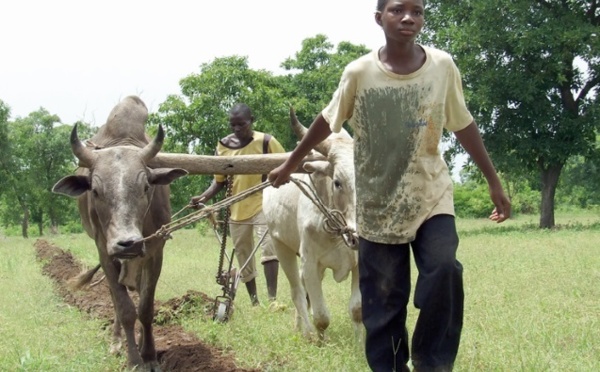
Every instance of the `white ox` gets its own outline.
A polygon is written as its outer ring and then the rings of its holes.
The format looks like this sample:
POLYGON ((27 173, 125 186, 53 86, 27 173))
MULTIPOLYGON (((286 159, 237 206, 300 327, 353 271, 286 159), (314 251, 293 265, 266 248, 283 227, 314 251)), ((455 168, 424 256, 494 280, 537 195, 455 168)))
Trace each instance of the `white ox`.
MULTIPOLYGON (((330 315, 322 292, 322 282, 326 268, 333 270, 333 278, 338 282, 344 281, 351 273, 351 296, 349 302, 349 312, 357 339, 361 341, 363 332, 361 310, 361 302, 358 279, 357 252, 348 247, 340 235, 330 233, 325 230, 325 216, 318 208, 294 183, 291 182, 276 189, 271 187, 264 190, 263 199, 263 208, 274 247, 282 268, 290 284, 292 300, 296 309, 296 328, 309 338, 317 334, 322 341, 324 333, 330 323, 330 315), (312 308, 313 323, 310 322, 308 310, 312 308), (297 256, 302 262, 299 270, 297 256)), ((343 131, 338 134, 333 134, 314 149, 327 157, 327 161, 306 162, 303 168, 310 174, 294 174, 294 177, 301 179, 312 186, 323 203, 329 210, 337 210, 343 214, 349 228, 355 229, 355 176, 353 160, 353 140, 347 132, 343 131)), ((300 138, 306 133, 306 129, 298 121, 292 109, 290 113, 292 127, 300 138)))

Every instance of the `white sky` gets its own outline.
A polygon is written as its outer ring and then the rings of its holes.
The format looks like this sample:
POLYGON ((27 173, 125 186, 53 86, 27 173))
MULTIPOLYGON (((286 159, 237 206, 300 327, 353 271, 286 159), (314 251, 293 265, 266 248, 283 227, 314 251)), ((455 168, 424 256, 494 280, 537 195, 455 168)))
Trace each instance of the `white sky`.
POLYGON ((239 0, 154 1, 124 0, 85 1, 53 0, 12 0, 4 2, 0 14, 0 97, 11 109, 11 118, 24 117, 42 107, 61 118, 61 122, 71 124, 78 120, 98 125, 103 124, 113 106, 126 95, 137 94, 143 99, 151 112, 155 112, 169 94, 180 94, 179 80, 198 71, 201 64, 211 62, 214 58, 234 55, 247 56, 251 68, 280 72, 279 64, 300 50, 302 40, 323 33, 335 45, 342 41, 365 45, 369 50, 383 45, 383 34, 373 18, 376 0, 353 0, 346 2, 319 0, 306 0, 291 2, 272 0, 243 1, 239 0))

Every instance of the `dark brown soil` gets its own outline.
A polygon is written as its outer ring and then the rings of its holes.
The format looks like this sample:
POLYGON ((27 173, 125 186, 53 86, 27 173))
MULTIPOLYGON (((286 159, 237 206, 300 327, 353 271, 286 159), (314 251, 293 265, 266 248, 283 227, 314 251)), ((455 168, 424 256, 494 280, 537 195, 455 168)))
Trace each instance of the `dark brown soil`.
MULTIPOLYGON (((233 357, 219 349, 205 344, 194 335, 187 332, 178 325, 172 323, 173 319, 191 308, 205 310, 206 316, 212 318, 208 310, 212 301, 207 295, 196 291, 189 291, 183 297, 172 299, 162 304, 157 300, 155 304, 156 311, 155 318, 154 336, 160 365, 163 371, 259 372, 256 370, 250 370, 237 367, 233 357)), ((81 273, 81 265, 72 255, 42 239, 38 239, 35 244, 37 257, 43 264, 42 273, 55 280, 57 290, 66 303, 75 306, 92 317, 105 320, 107 326, 111 325, 114 319, 114 314, 108 286, 105 280, 100 280, 103 274, 101 269, 95 276, 90 287, 84 290, 72 291, 68 285, 68 281, 81 273)))

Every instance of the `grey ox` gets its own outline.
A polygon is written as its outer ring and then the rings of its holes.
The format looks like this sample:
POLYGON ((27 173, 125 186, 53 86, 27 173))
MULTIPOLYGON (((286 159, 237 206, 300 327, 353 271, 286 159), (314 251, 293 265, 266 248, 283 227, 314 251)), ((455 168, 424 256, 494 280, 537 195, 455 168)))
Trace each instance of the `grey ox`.
MULTIPOLYGON (((333 234, 325 230, 325 216, 318 208, 295 184, 291 182, 276 189, 269 186, 263 193, 263 208, 274 246, 281 266, 290 284, 292 300, 296 309, 295 321, 297 329, 310 339, 317 335, 321 341, 330 322, 330 316, 322 290, 322 282, 326 269, 332 269, 334 281, 342 282, 351 274, 351 291, 348 310, 355 330, 355 336, 359 341, 363 341, 363 331, 360 292, 358 282, 357 252, 348 247, 340 235, 333 234), (309 308, 312 308, 312 324, 309 318, 309 308), (302 261, 299 268, 297 256, 302 261)), ((356 221, 355 177, 353 159, 353 140, 347 132, 343 131, 338 134, 333 134, 314 149, 324 155, 328 159, 304 163, 304 170, 310 174, 295 174, 294 177, 304 180, 311 186, 327 208, 341 212, 350 228, 355 229, 356 221)), ((306 128, 299 123, 292 109, 290 113, 292 128, 301 139, 306 132, 306 128)))
POLYGON ((151 169, 146 165, 161 149, 164 137, 164 130, 160 126, 157 135, 151 142, 145 132, 145 124, 148 114, 146 106, 138 97, 130 96, 123 99, 111 112, 106 122, 90 140, 96 149, 88 148, 79 140, 76 125, 72 130, 70 142, 73 153, 79 160, 81 166, 74 175, 67 176, 56 183, 53 192, 77 198, 82 223, 86 231, 96 244, 100 263, 109 285, 115 311, 112 351, 117 351, 121 344, 121 325, 125 334, 128 362, 128 367, 138 370, 159 371, 152 329, 155 291, 161 271, 165 241, 161 238, 142 239, 151 235, 170 220, 171 216, 169 184, 174 180, 187 174, 185 169, 151 169), (136 345, 134 329, 137 318, 141 323, 139 341, 136 345), (137 291, 139 295, 137 311, 128 289, 137 291))

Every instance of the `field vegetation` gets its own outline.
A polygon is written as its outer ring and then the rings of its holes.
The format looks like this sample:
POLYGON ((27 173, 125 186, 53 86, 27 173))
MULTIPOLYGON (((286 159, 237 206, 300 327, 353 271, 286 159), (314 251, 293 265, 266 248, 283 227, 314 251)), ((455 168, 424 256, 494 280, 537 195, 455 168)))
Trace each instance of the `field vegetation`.
MULTIPOLYGON (((556 229, 538 229, 536 216, 522 215, 499 226, 484 219, 458 219, 461 242, 458 256, 465 268, 466 313, 462 342, 455 371, 600 371, 600 214, 592 210, 558 213, 556 229)), ((53 281, 41 274, 41 264, 36 261, 33 245, 36 238, 25 239, 5 232, 0 235, 0 290, 4 297, 0 304, 0 370, 47 371, 113 371, 119 369, 124 361, 108 354, 109 333, 100 322, 65 304, 53 289, 53 281)), ((227 323, 216 323, 206 317, 207 306, 199 306, 178 319, 181 325, 207 343, 231 352, 240 367, 261 369, 265 371, 368 371, 361 348, 355 341, 347 309, 350 282, 334 283, 329 271, 324 282, 324 290, 333 319, 323 344, 309 343, 293 329, 293 309, 285 276, 281 272, 279 298, 282 308, 273 312, 266 302, 266 289, 262 275, 258 278, 259 295, 263 301, 261 306, 252 308, 243 287, 235 299, 234 317, 227 323)), ((176 231, 166 246, 163 270, 156 299, 163 301, 182 296, 189 290, 201 291, 212 298, 222 294, 214 279, 218 263, 219 245, 212 231, 199 224, 194 228, 176 231)), ((81 234, 63 234, 43 238, 71 252, 87 266, 95 265, 97 257, 92 240, 81 234)), ((409 307, 409 331, 416 319, 417 311, 409 307)))

